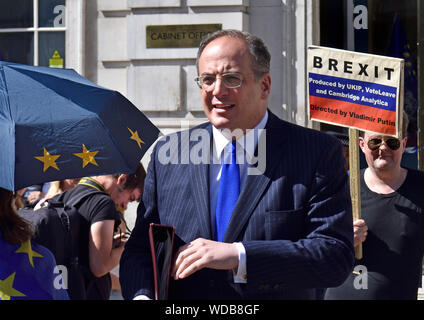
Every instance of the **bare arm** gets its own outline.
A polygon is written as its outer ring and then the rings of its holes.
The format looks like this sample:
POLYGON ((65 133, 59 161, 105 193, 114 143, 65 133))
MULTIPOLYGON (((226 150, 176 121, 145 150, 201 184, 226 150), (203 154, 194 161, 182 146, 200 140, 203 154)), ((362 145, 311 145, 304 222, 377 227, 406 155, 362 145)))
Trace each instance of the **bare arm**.
POLYGON ((124 246, 121 246, 117 248, 113 248, 113 236, 114 220, 106 220, 102 221, 98 221, 91 225, 89 239, 89 256, 90 270, 96 277, 100 277, 106 274, 119 264, 120 258, 123 252, 124 246))

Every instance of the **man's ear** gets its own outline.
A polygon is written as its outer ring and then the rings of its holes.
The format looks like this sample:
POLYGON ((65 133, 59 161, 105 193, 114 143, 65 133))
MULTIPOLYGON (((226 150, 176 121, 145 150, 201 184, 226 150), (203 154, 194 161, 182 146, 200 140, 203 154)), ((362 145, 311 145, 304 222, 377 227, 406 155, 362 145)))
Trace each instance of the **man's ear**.
POLYGON ((364 152, 365 145, 365 141, 363 137, 360 136, 358 139, 359 143, 359 147, 361 148, 362 152, 364 152))
POLYGON ((402 139, 401 140, 401 145, 402 145, 404 150, 402 151, 405 152, 406 147, 408 138, 406 137, 402 139))
POLYGON ((264 99, 267 99, 270 93, 271 87, 271 78, 269 73, 265 75, 264 75, 261 80, 262 96, 260 96, 264 99))
POLYGON ((128 174, 120 174, 118 177, 117 184, 120 185, 124 184, 128 176, 128 174))

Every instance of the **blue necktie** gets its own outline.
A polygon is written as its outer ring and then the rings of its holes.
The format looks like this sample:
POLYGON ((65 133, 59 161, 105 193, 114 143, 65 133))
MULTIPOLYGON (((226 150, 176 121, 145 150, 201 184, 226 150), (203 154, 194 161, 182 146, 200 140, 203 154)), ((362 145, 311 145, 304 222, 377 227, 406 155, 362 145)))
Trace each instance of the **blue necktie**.
POLYGON ((240 192, 240 177, 239 166, 236 162, 236 143, 234 140, 231 145, 231 163, 225 163, 225 156, 222 166, 216 210, 216 235, 215 239, 218 241, 222 241, 240 192))

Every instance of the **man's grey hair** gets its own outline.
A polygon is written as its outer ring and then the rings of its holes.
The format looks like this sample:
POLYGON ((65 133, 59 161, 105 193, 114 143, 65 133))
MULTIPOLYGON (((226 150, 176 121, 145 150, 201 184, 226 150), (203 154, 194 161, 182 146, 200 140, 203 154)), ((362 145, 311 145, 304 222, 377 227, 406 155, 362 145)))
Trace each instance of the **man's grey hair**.
POLYGON ((243 40, 248 46, 251 58, 252 69, 257 80, 261 78, 265 74, 269 73, 270 65, 270 61, 271 57, 269 52, 262 39, 258 37, 247 32, 231 29, 227 29, 225 30, 220 30, 210 34, 206 35, 202 40, 199 46, 196 63, 197 71, 199 74, 199 60, 202 53, 205 48, 209 43, 218 38, 223 37, 228 37, 237 38, 243 40))

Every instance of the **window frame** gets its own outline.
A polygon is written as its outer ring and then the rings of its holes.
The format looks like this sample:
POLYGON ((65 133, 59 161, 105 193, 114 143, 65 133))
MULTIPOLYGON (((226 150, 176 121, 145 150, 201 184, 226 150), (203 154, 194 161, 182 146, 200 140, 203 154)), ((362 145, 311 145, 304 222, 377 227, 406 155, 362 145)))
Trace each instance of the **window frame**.
MULTIPOLYGON (((25 28, 0 28, 0 33, 10 33, 8 34, 17 33, 27 33, 32 32, 34 36, 33 41, 34 45, 33 52, 33 65, 38 67, 39 63, 39 32, 65 32, 65 58, 67 55, 67 35, 66 18, 64 27, 39 27, 39 0, 33 0, 33 26, 25 28)), ((65 16, 67 16, 67 10, 65 10, 65 16)), ((66 7, 66 0, 65 1, 65 9, 66 7)))

